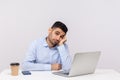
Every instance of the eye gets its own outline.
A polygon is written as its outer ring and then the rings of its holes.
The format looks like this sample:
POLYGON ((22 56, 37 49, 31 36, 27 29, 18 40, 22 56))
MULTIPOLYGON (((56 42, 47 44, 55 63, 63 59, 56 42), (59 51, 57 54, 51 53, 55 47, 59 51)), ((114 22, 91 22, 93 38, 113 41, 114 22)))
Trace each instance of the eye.
POLYGON ((59 36, 63 39, 65 37, 63 36, 59 36))
POLYGON ((59 35, 59 33, 57 32, 54 34, 59 35))

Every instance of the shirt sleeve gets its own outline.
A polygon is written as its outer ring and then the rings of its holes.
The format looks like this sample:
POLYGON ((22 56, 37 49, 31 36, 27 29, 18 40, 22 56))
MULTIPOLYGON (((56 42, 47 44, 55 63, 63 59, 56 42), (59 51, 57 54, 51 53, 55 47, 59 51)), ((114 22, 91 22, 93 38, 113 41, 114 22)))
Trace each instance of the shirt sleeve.
POLYGON ((63 44, 65 45, 58 46, 58 50, 61 58, 62 66, 62 70, 66 72, 68 72, 70 70, 71 64, 71 56, 70 56, 67 44, 63 44))
POLYGON ((26 55, 26 57, 22 64, 22 70, 51 70, 51 64, 45 64, 37 63, 36 60, 36 47, 37 43, 35 40, 30 46, 26 55))

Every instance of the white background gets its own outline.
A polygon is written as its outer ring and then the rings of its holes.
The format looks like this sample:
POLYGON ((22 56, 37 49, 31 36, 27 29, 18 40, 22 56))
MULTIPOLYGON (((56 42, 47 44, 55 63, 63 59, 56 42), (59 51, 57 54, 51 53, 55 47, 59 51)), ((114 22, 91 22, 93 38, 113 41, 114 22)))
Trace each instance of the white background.
POLYGON ((68 27, 69 31, 67 35, 68 40, 67 41, 68 44, 70 49, 70 53, 73 54, 77 52, 96 51, 100 51, 103 53, 102 54, 97 67, 100 68, 111 68, 120 71, 120 19, 120 0, 0 0, 0 72, 5 69, 9 68, 9 64, 12 62, 22 62, 24 58, 29 45, 32 41, 42 36, 47 35, 48 29, 55 21, 61 21, 65 23, 68 27))

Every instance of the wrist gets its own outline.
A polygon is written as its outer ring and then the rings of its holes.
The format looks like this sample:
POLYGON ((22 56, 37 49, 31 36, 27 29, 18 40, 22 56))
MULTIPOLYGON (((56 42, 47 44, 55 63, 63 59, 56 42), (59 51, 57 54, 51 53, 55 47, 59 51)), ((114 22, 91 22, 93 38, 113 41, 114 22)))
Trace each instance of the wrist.
POLYGON ((60 46, 64 44, 62 43, 57 44, 60 46))

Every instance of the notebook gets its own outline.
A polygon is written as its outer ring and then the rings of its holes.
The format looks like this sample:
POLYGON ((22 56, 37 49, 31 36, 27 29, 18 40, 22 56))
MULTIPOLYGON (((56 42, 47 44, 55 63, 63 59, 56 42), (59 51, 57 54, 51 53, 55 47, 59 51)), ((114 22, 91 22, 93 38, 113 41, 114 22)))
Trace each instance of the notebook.
POLYGON ((84 52, 76 53, 74 56, 74 58, 71 65, 71 68, 68 73, 66 73, 63 71, 61 71, 53 72, 53 74, 66 77, 71 77, 83 75, 90 74, 94 73, 99 59, 101 52, 99 51, 95 51, 93 52, 84 52))

